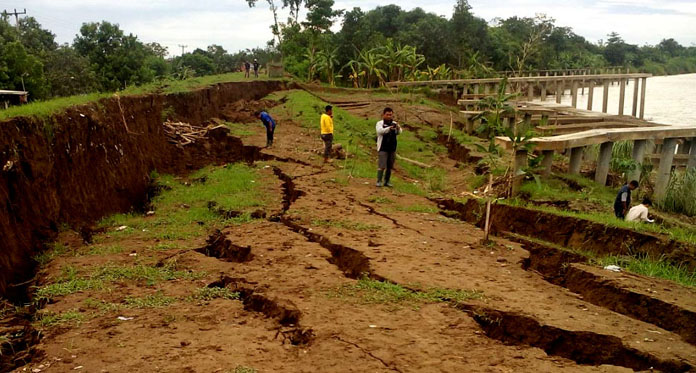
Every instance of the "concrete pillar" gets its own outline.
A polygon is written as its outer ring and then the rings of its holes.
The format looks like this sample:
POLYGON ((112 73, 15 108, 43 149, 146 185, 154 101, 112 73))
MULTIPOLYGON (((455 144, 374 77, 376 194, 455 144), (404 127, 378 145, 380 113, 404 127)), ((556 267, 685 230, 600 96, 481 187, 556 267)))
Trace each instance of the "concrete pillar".
POLYGON ((682 143, 678 145, 677 154, 689 154, 690 149, 691 145, 690 141, 687 139, 683 139, 683 141, 682 143))
POLYGON ((575 148, 571 148, 569 167, 569 174, 579 174, 581 168, 583 157, 584 147, 577 147, 575 148))
POLYGON ((524 177, 524 173, 523 168, 527 166, 528 154, 526 150, 517 150, 515 154, 514 163, 514 169, 512 186, 511 191, 511 195, 513 196, 517 195, 522 184, 524 177))
POLYGON ((593 108, 593 98, 594 84, 595 86, 594 80, 590 80, 589 83, 588 91, 588 95, 587 110, 590 110, 590 112, 593 108))
POLYGON ((572 106, 575 108, 577 108, 578 88, 578 82, 577 80, 573 80, 572 83, 571 93, 572 97, 572 106))
POLYGON ((547 177, 549 176, 552 170, 552 165, 555 151, 551 150, 544 150, 542 153, 543 156, 542 161, 542 176, 547 177))
POLYGON ((463 85, 462 98, 464 99, 468 99, 468 97, 463 97, 468 94, 468 85, 466 84, 463 85))
POLYGON ((632 115, 633 117, 637 117, 638 97, 639 80, 640 79, 637 78, 633 79, 634 84, 632 106, 632 115))
POLYGON ((563 92, 562 80, 557 80, 556 83, 556 103, 560 104, 561 102, 561 96, 563 92))
POLYGON ((641 90, 640 105, 639 118, 641 119, 645 118, 644 117, 645 99, 647 78, 641 78, 641 90))
POLYGON ((664 195, 669 184, 671 169, 676 148, 677 142, 677 138, 665 138, 663 143, 660 162, 659 164, 655 186, 655 191, 656 199, 660 200, 664 195))
POLYGON ((620 91, 619 100, 618 115, 623 115, 624 113, 625 95, 626 81, 627 80, 622 78, 621 80, 620 78, 620 91))
POLYGON ((603 94, 602 111, 603 113, 607 113, 608 109, 608 103, 609 85, 610 81, 604 80, 602 81, 603 85, 603 94))
POLYGON ((691 141, 690 151, 686 169, 687 171, 696 168, 696 138, 692 138, 691 141))
POLYGON ((542 83, 541 86, 541 101, 546 101, 547 92, 546 91, 546 83, 542 83))
POLYGON ((531 101, 533 100, 534 94, 534 82, 530 81, 528 83, 528 100, 531 101))
POLYGON ((633 147, 632 159, 637 165, 636 169, 629 173, 629 181, 634 180, 639 181, 641 176, 641 165, 642 165, 647 147, 647 140, 635 140, 633 147))
POLYGON ((484 95, 488 95, 490 94, 490 90, 491 86, 490 84, 485 84, 484 82, 484 95))
POLYGON ((613 142, 605 142, 600 145, 600 151, 599 156, 597 161, 597 165, 595 173, 595 182, 602 185, 606 185, 607 177, 609 171, 611 160, 612 154, 613 142))

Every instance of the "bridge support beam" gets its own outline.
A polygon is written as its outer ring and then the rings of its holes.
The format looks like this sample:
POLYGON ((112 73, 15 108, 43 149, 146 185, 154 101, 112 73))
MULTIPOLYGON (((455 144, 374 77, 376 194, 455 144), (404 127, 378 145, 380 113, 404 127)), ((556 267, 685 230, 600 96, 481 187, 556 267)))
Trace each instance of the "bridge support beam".
POLYGON ((555 87, 556 93, 555 91, 556 97, 556 103, 560 104, 561 102, 561 96, 563 92, 563 88, 562 81, 557 79, 555 87))
POLYGON ((657 174, 657 177, 655 185, 655 194, 657 199, 659 200, 663 198, 669 184, 672 165, 675 153, 677 142, 677 138, 666 138, 663 143, 660 161, 657 174))
POLYGON ((541 101, 546 101, 547 92, 546 91, 547 87, 546 83, 542 83, 541 86, 541 101))
POLYGON ((692 169, 696 168, 696 138, 692 138, 690 142, 691 143, 689 156, 686 169, 688 171, 692 169))
POLYGON ((645 100, 646 90, 646 86, 647 78, 641 78, 641 91, 640 104, 639 119, 643 119, 644 118, 645 100))
POLYGON ((515 196, 519 193, 524 177, 524 173, 523 168, 527 166, 528 154, 527 150, 518 150, 515 152, 514 165, 514 171, 511 191, 511 195, 515 196))
POLYGON ((577 108, 578 93, 578 84, 577 80, 573 80, 572 83, 571 93, 572 97, 571 102, 573 107, 576 108, 577 108))
POLYGON ((542 176, 547 177, 551 174, 553 161, 555 152, 552 150, 544 150, 542 153, 543 156, 542 161, 542 176))
POLYGON ((629 179, 639 181, 641 176, 641 166, 644 160, 645 154, 647 147, 647 140, 635 140, 634 142, 633 149, 632 158, 637 165, 635 169, 629 174, 629 179))
POLYGON ((603 94, 602 111, 603 113, 607 113, 608 109, 608 101, 609 87, 610 81, 606 80, 603 80, 603 94))
POLYGON ((587 110, 591 111, 593 107, 593 95, 595 83, 594 80, 590 80, 589 82, 588 93, 587 110))
POLYGON ((640 79, 637 78, 633 79, 634 84, 632 106, 632 115, 633 117, 637 117, 638 100, 639 86, 639 80, 640 79))
POLYGON ((688 154, 690 153, 691 141, 688 140, 690 139, 683 139, 683 142, 680 144, 678 146, 677 154, 688 154))
POLYGON ((571 148, 570 152, 569 173, 572 174, 579 174, 581 168, 583 157, 584 147, 577 147, 575 148, 571 148))
POLYGON ((624 113, 625 99, 626 83, 626 79, 621 78, 619 83, 620 85, 619 104, 618 111, 618 115, 623 115, 624 113))
POLYGON ((607 177, 611 161, 612 154, 613 142, 605 142, 600 145, 600 150, 595 173, 595 182, 596 182, 602 185, 606 185, 607 177))

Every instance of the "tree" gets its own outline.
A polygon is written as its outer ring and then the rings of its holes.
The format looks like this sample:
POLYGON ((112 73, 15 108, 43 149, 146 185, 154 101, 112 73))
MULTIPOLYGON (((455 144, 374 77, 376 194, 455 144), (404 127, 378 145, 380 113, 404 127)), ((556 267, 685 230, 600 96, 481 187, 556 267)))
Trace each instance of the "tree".
POLYGON ((328 31, 333 24, 333 19, 343 14, 344 10, 333 10, 334 0, 306 0, 306 7, 308 10, 307 17, 307 21, 302 23, 306 28, 316 33, 320 33, 328 31))
POLYGON ((90 63, 88 59, 80 55, 71 47, 66 44, 49 53, 45 61, 45 71, 47 80, 51 87, 51 96, 56 97, 90 93, 99 89, 99 84, 95 73, 91 70, 90 63))
MULTIPOLYGON (((278 20, 278 8, 274 0, 266 0, 273 15, 274 22, 271 28, 273 35, 277 38, 278 42, 278 47, 282 46, 281 32, 281 26, 278 20)), ((249 7, 254 7, 258 0, 246 0, 249 7)))
POLYGON ((37 57, 29 54, 19 41, 13 41, 0 46, 0 86, 16 90, 25 90, 30 92, 30 97, 34 99, 42 99, 48 97, 48 85, 45 79, 43 69, 43 65, 37 57))
POLYGON ((48 30, 42 28, 41 26, 34 17, 26 17, 19 20, 19 38, 28 53, 39 57, 44 55, 49 52, 54 50, 58 47, 55 41, 55 35, 48 30))
POLYGON ((104 21, 99 23, 84 23, 74 41, 74 47, 79 54, 88 58, 99 80, 101 90, 114 90, 124 88, 128 85, 134 85, 149 82, 154 78, 154 73, 146 67, 145 61, 151 53, 133 34, 125 35, 118 25, 104 21))
POLYGON ((213 60, 207 56, 205 51, 197 50, 192 53, 188 53, 178 57, 174 61, 174 66, 180 71, 187 68, 192 70, 196 76, 201 76, 213 74, 215 71, 215 66, 213 60), (195 53, 199 51, 204 53, 195 53))
POLYGON ((457 61, 457 66, 462 68, 466 59, 476 53, 485 53, 489 48, 490 38, 485 20, 475 17, 471 12, 471 7, 467 0, 457 0, 452 17, 450 21, 451 35, 451 40, 455 48, 455 54, 457 61))
POLYGON ((167 57, 169 53, 168 51, 168 47, 163 46, 159 43, 155 42, 150 42, 152 43, 146 43, 145 46, 150 53, 155 56, 159 58, 163 59, 167 57))

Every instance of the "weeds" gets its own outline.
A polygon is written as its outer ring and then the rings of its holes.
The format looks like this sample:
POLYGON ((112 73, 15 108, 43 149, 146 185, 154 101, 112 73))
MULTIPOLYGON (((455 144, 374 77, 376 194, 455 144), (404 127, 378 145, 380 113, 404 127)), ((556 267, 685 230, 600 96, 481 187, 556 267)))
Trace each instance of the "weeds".
POLYGON ((160 290, 154 294, 149 295, 142 297, 133 297, 129 296, 125 298, 124 302, 126 308, 133 308, 137 309, 150 308, 161 308, 166 307, 176 302, 177 300, 176 298, 164 295, 160 290))
POLYGON ((240 299, 240 293, 225 287, 202 287, 204 288, 199 288, 193 296, 193 299, 205 301, 209 301, 220 298, 223 299, 236 300, 240 299))
POLYGON ((381 228, 376 225, 344 220, 315 219, 311 221, 311 224, 315 226, 334 227, 334 228, 351 230, 360 231, 375 230, 381 228))
POLYGON ((663 256, 656 259, 646 254, 633 256, 622 256, 616 255, 596 258, 591 261, 592 263, 603 267, 609 265, 617 265, 626 271, 650 277, 660 278, 669 280, 685 286, 696 287, 696 272, 683 265, 675 265, 671 263, 663 256))
POLYGON ((36 321, 42 327, 47 328, 59 325, 71 323, 81 323, 84 319, 84 315, 77 310, 71 310, 60 313, 46 312, 38 314, 36 321))
POLYGON ((34 257, 34 259, 40 266, 44 266, 57 257, 65 255, 69 252, 71 252, 70 248, 60 243, 54 243, 47 248, 42 252, 34 257))
POLYGON ((663 198, 657 202, 657 206, 662 210, 677 213, 681 213, 690 216, 696 216, 696 168, 685 172, 674 172, 671 177, 668 187, 663 198))

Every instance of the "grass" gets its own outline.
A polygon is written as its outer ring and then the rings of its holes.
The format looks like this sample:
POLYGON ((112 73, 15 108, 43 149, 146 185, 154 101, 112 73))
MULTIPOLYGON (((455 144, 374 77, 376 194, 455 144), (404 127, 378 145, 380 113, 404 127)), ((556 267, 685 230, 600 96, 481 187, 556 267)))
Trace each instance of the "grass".
POLYGON ((42 328, 47 328, 64 324, 76 324, 81 322, 85 319, 85 315, 77 310, 71 310, 59 313, 47 312, 37 314, 37 319, 35 320, 42 328))
POLYGON ((394 210, 407 212, 424 213, 438 213, 440 210, 436 207, 426 205, 414 204, 412 205, 404 206, 400 205, 393 208, 396 209, 394 210))
POLYGON ((693 169, 687 172, 674 172, 671 177, 668 187, 663 198, 656 203, 661 210, 676 213, 680 213, 689 216, 696 216, 696 170, 693 169))
POLYGON ((367 198, 368 201, 373 203, 384 204, 389 204, 394 203, 394 201, 386 197, 375 195, 373 195, 367 198))
POLYGON ((234 136, 244 137, 247 136, 251 136, 255 134, 255 132, 251 130, 249 124, 238 123, 234 123, 226 121, 225 120, 224 125, 230 129, 230 134, 234 136))
POLYGON ((177 270, 173 265, 156 266, 140 265, 123 265, 107 264, 96 268, 88 274, 81 274, 73 267, 69 266, 63 267, 62 275, 56 282, 40 287, 35 294, 38 299, 51 299, 57 297, 90 290, 102 290, 107 288, 108 284, 120 281, 144 281, 149 287, 160 282, 179 279, 190 280, 196 280, 205 276, 205 272, 195 272, 183 270, 177 270))
POLYGON ((595 258, 590 262, 603 267, 609 265, 617 265, 624 270, 645 276, 666 279, 687 287, 696 287, 696 271, 690 270, 685 265, 675 265, 671 263, 664 257, 652 258, 647 255, 629 256, 618 256, 618 255, 595 258))
POLYGON ((315 226, 330 227, 341 229, 360 231, 375 230, 380 228, 378 225, 369 224, 347 220, 337 220, 319 219, 311 220, 311 224, 315 226))
MULTIPOLYGON (((230 73, 198 77, 185 80, 166 79, 139 86, 131 86, 121 91, 117 92, 120 96, 126 96, 146 94, 156 92, 166 94, 174 94, 193 90, 224 82, 236 82, 248 80, 244 78, 243 73, 230 73)), ((4 110, 0 110, 0 120, 6 119, 19 116, 33 116, 46 118, 69 107, 98 101, 101 99, 112 97, 115 93, 107 92, 87 94, 56 98, 44 101, 35 101, 29 104, 20 106, 14 106, 4 110)), ((275 79, 265 78, 262 80, 279 80, 275 79)))
POLYGON ((141 297, 133 297, 129 296, 125 298, 124 303, 126 308, 142 309, 147 308, 161 308, 166 307, 176 302, 178 300, 174 297, 166 296, 160 290, 154 294, 148 295, 141 297))
POLYGON ((257 373, 257 370, 253 368, 245 366, 238 366, 232 371, 229 372, 234 373, 257 373))
POLYGON ((185 184, 175 177, 167 175, 158 176, 157 181, 164 189, 162 193, 154 198, 152 202, 156 213, 153 217, 147 217, 137 214, 117 214, 104 219, 98 224, 103 227, 111 227, 128 226, 124 231, 113 231, 108 234, 113 237, 138 234, 151 238, 163 240, 171 240, 186 239, 205 235, 209 228, 252 221, 250 215, 251 211, 266 206, 273 195, 266 190, 269 184, 264 182, 264 176, 256 169, 243 164, 230 164, 223 167, 209 166, 190 175, 190 180, 201 179, 206 181, 185 184), (242 212, 241 216, 229 219, 224 218, 208 208, 209 201, 217 202, 217 207, 226 210, 233 210, 242 212))
POLYGON ((400 285, 384 281, 379 281, 364 277, 353 283, 344 285, 329 292, 328 295, 333 298, 357 298, 361 303, 368 304, 414 304, 448 302, 461 302, 474 299, 482 299, 483 293, 479 291, 469 290, 458 290, 434 288, 423 291, 418 291, 406 288, 400 285))
POLYGON ((55 243, 51 244, 42 252, 34 257, 34 259, 40 266, 44 266, 57 257, 65 255, 73 252, 70 248, 66 246, 61 243, 55 243))
POLYGON ((195 294, 193 295, 193 299, 205 301, 210 301, 214 299, 223 299, 236 300, 240 299, 240 293, 225 287, 204 287, 196 290, 195 294))

